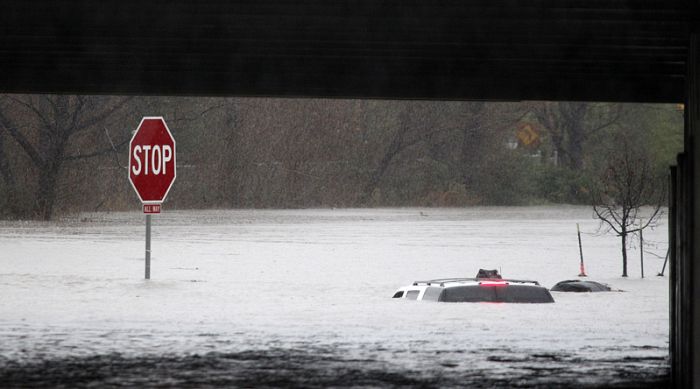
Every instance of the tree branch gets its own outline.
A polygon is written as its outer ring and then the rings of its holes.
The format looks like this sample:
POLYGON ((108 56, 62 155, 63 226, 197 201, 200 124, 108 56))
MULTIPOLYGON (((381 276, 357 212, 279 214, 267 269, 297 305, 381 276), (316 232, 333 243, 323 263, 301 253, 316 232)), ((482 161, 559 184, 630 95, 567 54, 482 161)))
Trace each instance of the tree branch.
POLYGON ((114 152, 115 159, 115 163, 120 167, 124 169, 128 169, 128 167, 126 166, 122 166, 119 162, 118 148, 114 143, 106 127, 103 127, 106 136, 114 152))
POLYGON ((4 96, 8 99, 14 102, 27 108, 33 112, 39 118, 46 128, 51 128, 51 124, 41 111, 39 111, 35 106, 24 101, 18 98, 11 96, 4 96))
POLYGON ((80 113, 85 103, 85 99, 81 96, 77 96, 78 104, 75 108, 72 115, 72 124, 71 128, 76 128, 78 124, 79 116, 80 118, 80 113))
POLYGON ((593 205, 594 212, 595 212, 598 218, 610 226, 610 228, 614 231, 619 235, 621 235, 621 231, 618 230, 612 222, 607 219, 604 215, 600 213, 597 206, 593 205))
POLYGON ((583 140, 586 140, 591 136, 600 131, 617 123, 619 120, 621 116, 620 110, 618 110, 618 113, 611 119, 598 126, 588 130, 583 136, 583 140))
POLYGON ((42 166, 45 162, 44 158, 40 155, 38 151, 24 135, 21 131, 18 130, 14 123, 3 114, 0 109, 0 123, 12 137, 22 148, 27 154, 31 160, 36 166, 42 166))
POLYGON ((124 98, 109 109, 91 118, 85 122, 80 123, 74 128, 73 132, 81 131, 103 121, 123 107, 123 106, 133 98, 131 97, 124 98))
POLYGON ((9 187, 11 191, 15 189, 15 184, 16 184, 13 172, 10 168, 6 157, 5 152, 4 144, 5 138, 0 130, 0 174, 8 187, 9 187))
POLYGON ((186 116, 181 118, 177 118, 173 119, 173 122, 189 121, 193 121, 198 119, 202 117, 209 112, 216 109, 223 108, 225 104, 221 104, 215 105, 208 108, 200 112, 195 116, 189 117, 186 116))
POLYGON ((127 144, 130 140, 128 137, 116 145, 111 144, 109 148, 103 149, 90 153, 84 154, 80 154, 65 156, 62 159, 65 161, 72 161, 81 159, 92 158, 98 156, 105 155, 115 151, 127 144))

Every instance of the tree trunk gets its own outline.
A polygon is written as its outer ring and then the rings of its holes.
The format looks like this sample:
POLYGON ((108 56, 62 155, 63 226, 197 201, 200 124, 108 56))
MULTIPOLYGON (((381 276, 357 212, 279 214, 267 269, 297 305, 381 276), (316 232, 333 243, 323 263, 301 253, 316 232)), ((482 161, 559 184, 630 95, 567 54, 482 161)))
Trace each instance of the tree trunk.
POLYGON ((466 189, 470 191, 474 183, 475 176, 480 168, 480 162, 484 157, 478 153, 474 151, 483 146, 481 129, 482 123, 482 113, 484 106, 484 102, 474 102, 469 104, 469 116, 470 122, 463 124, 462 133, 462 139, 460 161, 462 173, 462 181, 466 189))
POLYGON ((623 272, 622 277, 628 277, 627 270, 627 259, 626 242, 626 238, 627 232, 623 229, 621 236, 622 248, 623 268, 623 272))
POLYGON ((462 130, 462 140, 460 160, 460 165, 462 172, 462 181, 465 187, 470 190, 473 184, 475 172, 477 169, 474 158, 475 153, 472 152, 473 148, 476 143, 476 129, 471 127, 465 126, 462 130))
POLYGON ((402 148, 403 136, 406 130, 403 127, 394 137, 378 165, 372 174, 363 191, 363 201, 366 202, 374 190, 379 184, 386 171, 395 157, 399 154, 402 148))
POLYGON ((3 135, 0 134, 0 175, 6 187, 4 203, 9 211, 9 215, 13 217, 19 216, 21 213, 18 202, 19 202, 16 180, 5 152, 3 135))
POLYGON ((555 154, 555 166, 565 166, 566 164, 565 158, 566 154, 566 151, 564 146, 562 137, 553 133, 550 136, 552 144, 554 148, 555 154))
MULTIPOLYGON (((574 131, 570 136, 569 145, 569 152, 568 150, 569 158, 569 168, 577 173, 583 169, 583 135, 580 129, 574 131)), ((577 123, 576 126, 581 126, 581 123, 577 123)))
POLYGON ((35 216, 39 219, 47 221, 50 220, 52 215, 56 197, 56 185, 60 164, 52 164, 41 169, 39 173, 38 189, 36 203, 35 216))
POLYGON ((580 171, 583 167, 583 145, 586 134, 586 115, 588 108, 588 103, 567 103, 566 110, 568 136, 567 140, 568 168, 574 171, 580 171))

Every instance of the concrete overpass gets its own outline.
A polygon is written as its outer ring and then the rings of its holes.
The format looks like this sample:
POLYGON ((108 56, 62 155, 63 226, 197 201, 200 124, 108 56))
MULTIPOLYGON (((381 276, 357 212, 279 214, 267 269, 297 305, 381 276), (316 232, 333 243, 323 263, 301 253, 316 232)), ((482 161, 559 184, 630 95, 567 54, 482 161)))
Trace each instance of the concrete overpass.
POLYGON ((297 96, 418 99, 565 100, 685 103, 685 150, 674 169, 671 221, 671 320, 670 343, 673 381, 677 387, 700 387, 700 202, 700 78, 700 1, 692 0, 250 0, 165 1, 5 0, 0 15, 0 92, 234 96, 297 96))

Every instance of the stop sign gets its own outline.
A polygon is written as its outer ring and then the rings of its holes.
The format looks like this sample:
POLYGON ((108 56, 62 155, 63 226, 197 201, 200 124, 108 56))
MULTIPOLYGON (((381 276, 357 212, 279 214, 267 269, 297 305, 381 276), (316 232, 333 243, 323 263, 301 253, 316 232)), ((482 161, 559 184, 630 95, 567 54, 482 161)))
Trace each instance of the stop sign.
POLYGON ((144 117, 139 125, 130 142, 129 153, 129 179, 140 199, 144 203, 160 203, 164 201, 176 177, 176 156, 175 141, 162 117, 144 117))

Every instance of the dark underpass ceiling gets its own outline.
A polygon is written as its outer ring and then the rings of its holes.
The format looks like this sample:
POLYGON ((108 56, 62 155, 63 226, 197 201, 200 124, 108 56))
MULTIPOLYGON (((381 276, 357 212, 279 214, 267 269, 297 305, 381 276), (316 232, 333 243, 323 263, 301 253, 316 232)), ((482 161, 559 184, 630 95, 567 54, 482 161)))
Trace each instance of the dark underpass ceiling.
POLYGON ((694 17, 687 2, 654 0, 307 0, 111 1, 42 1, 4 0, 0 20, 0 91, 129 94, 365 97, 386 98, 600 100, 619 101, 682 102, 689 30, 694 17))

